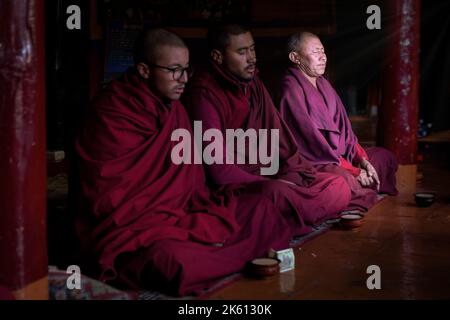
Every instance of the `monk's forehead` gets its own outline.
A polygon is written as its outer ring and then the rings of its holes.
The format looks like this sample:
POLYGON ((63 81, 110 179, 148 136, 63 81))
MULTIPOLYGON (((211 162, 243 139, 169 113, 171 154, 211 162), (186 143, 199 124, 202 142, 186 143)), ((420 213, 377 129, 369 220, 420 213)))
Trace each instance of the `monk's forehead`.
POLYGON ((254 41, 252 36, 250 32, 246 32, 238 35, 229 35, 229 44, 227 48, 234 50, 236 49, 249 47, 253 45, 254 41))
POLYGON ((160 45, 155 47, 155 63, 164 66, 177 65, 186 66, 189 62, 189 52, 187 48, 178 46, 168 45, 160 45))
POLYGON ((307 36, 299 43, 299 47, 298 49, 308 50, 309 49, 319 48, 323 47, 323 46, 319 38, 315 36, 307 36))

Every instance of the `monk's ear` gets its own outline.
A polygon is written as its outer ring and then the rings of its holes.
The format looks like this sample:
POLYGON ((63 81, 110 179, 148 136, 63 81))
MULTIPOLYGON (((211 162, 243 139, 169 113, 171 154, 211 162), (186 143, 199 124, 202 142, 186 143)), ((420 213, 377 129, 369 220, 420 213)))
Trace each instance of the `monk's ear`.
POLYGON ((144 79, 148 79, 150 76, 150 70, 147 64, 141 62, 137 64, 136 68, 138 72, 144 79))
POLYGON ((214 48, 211 52, 211 57, 213 60, 214 61, 219 64, 219 65, 223 63, 223 55, 219 50, 215 49, 214 48))
POLYGON ((291 51, 289 54, 289 60, 295 64, 299 64, 300 62, 298 53, 294 51, 291 51))

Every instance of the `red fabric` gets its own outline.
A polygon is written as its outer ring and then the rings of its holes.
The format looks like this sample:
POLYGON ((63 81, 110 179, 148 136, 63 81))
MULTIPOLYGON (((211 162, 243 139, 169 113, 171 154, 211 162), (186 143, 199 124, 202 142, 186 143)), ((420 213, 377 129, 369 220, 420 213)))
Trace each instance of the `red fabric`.
POLYGON ((6 287, 1 285, 0 286, 0 300, 15 300, 15 298, 11 291, 6 287))
POLYGON ((315 170, 312 165, 299 156, 297 147, 293 138, 286 126, 279 116, 266 89, 258 77, 249 83, 239 83, 225 70, 213 64, 214 72, 205 70, 196 74, 185 96, 187 108, 194 120, 202 120, 203 130, 214 128, 221 131, 225 137, 225 129, 245 129, 252 128, 256 130, 263 129, 279 129, 280 139, 280 167, 276 177, 260 176, 261 163, 250 164, 247 153, 245 164, 225 165, 213 164, 206 167, 215 182, 220 185, 233 183, 237 184, 279 178, 291 181, 299 185, 308 186, 315 178, 315 170))
MULTIPOLYGON (((258 77, 248 83, 239 82, 223 68, 213 64, 213 71, 203 70, 194 77, 185 96, 187 108, 194 120, 202 120, 203 130, 214 128, 219 130, 225 135, 226 129, 279 129, 280 139, 280 167, 276 177, 285 179, 300 185, 309 185, 315 180, 315 170, 312 165, 299 156, 297 147, 293 138, 286 126, 279 116, 266 89, 258 77)), ((261 163, 249 164, 248 153, 245 164, 225 165, 213 164, 206 167, 216 183, 220 185, 232 183, 242 183, 265 180, 275 178, 271 176, 260 176, 261 163)))
POLYGON ((357 177, 360 175, 361 169, 353 166, 353 165, 344 158, 342 157, 340 157, 340 167, 348 171, 355 177, 357 177))
POLYGON ((210 194, 206 186, 202 165, 173 165, 170 156, 172 146, 177 143, 170 141, 172 131, 179 128, 184 128, 191 131, 191 125, 183 107, 178 100, 166 105, 152 93, 144 82, 133 72, 129 72, 119 80, 114 82, 95 99, 86 119, 86 123, 78 138, 76 147, 80 158, 82 193, 85 205, 78 218, 78 231, 85 248, 89 249, 94 255, 99 264, 103 280, 115 278, 114 260, 120 253, 131 252, 151 245, 161 239, 187 240, 207 244, 225 242, 238 228, 234 214, 236 199, 210 194))
POLYGON ((363 160, 367 160, 369 159, 368 155, 362 146, 358 143, 355 145, 356 153, 356 158, 357 163, 359 163, 363 160))
POLYGON ((317 88, 311 84, 297 67, 289 67, 281 81, 282 89, 280 103, 280 113, 290 128, 300 149, 303 156, 315 165, 322 165, 331 163, 339 164, 342 157, 353 165, 357 165, 359 160, 358 147, 358 140, 353 131, 344 107, 339 97, 328 81, 322 77, 317 78, 317 88))
MULTIPOLYGON (((391 195, 397 195, 398 193, 396 186, 396 173, 398 166, 397 161, 394 155, 386 149, 377 147, 367 148, 367 158, 376 170, 380 180, 379 192, 391 195)), ((351 200, 346 210, 358 210, 364 212, 371 208, 377 201, 377 193, 374 189, 362 187, 350 170, 334 164, 327 164, 329 165, 318 166, 319 171, 327 172, 337 174, 341 176, 345 179, 351 190, 351 200)), ((352 169, 356 167, 350 165, 352 169)))
POLYGON ((397 159, 394 154, 386 149, 379 147, 372 147, 367 149, 367 156, 369 161, 374 167, 377 173, 380 180, 379 192, 394 196, 398 194, 398 191, 396 187, 396 172, 398 168, 398 163, 397 159))
POLYGON ((206 169, 212 181, 217 185, 232 189, 237 185, 245 188, 246 192, 251 192, 272 199, 276 206, 287 219, 297 218, 291 222, 298 226, 296 234, 303 234, 309 231, 311 226, 327 218, 334 216, 347 205, 350 198, 350 191, 343 178, 329 174, 317 174, 311 164, 300 157, 296 143, 288 128, 277 112, 267 91, 258 75, 248 83, 241 82, 234 77, 225 69, 213 63, 210 69, 198 72, 190 85, 185 97, 186 105, 193 120, 202 120, 203 130, 210 129, 219 129, 225 137, 226 129, 279 129, 280 154, 279 152, 280 167, 278 173, 274 176, 260 176, 261 163, 250 164, 247 158, 245 164, 219 164, 207 165, 206 169), (295 183, 291 185, 275 180, 282 179, 295 183))
POLYGON ((282 93, 280 103, 280 111, 292 131, 299 146, 301 154, 311 161, 319 171, 338 174, 343 177, 351 188, 352 198, 347 210, 357 209, 362 211, 366 211, 377 202, 375 186, 371 189, 362 187, 356 179, 362 170, 358 167, 363 159, 369 160, 375 168, 381 181, 380 191, 393 195, 397 193, 395 186, 395 173, 397 166, 394 156, 389 151, 377 148, 376 157, 371 156, 361 147, 353 131, 344 107, 339 97, 328 81, 322 77, 317 78, 317 89, 310 83, 297 67, 289 67, 282 80, 282 93))
POLYGON ((331 173, 336 174, 344 178, 351 191, 351 199, 347 206, 344 210, 358 210, 362 212, 368 211, 377 201, 377 193, 374 189, 368 188, 364 188, 352 173, 348 170, 340 166, 333 164, 328 164, 326 165, 322 165, 317 168, 322 172, 331 173))
MULTIPOLYGON (((358 167, 356 167, 341 156, 339 159, 340 161, 340 166, 345 169, 349 171, 353 176, 357 177, 360 175, 361 169, 358 167)), ((358 142, 355 146, 356 155, 355 156, 355 165, 359 165, 360 163, 363 159, 368 160, 369 158, 365 150, 361 147, 359 143, 358 142)))
POLYGON ((241 188, 234 188, 232 194, 226 190, 222 196, 217 192, 212 193, 206 188, 202 165, 173 165, 170 156, 173 144, 170 137, 174 129, 185 128, 192 134, 191 123, 180 102, 165 103, 156 97, 133 71, 129 71, 123 78, 113 82, 94 102, 76 146, 81 159, 81 178, 86 210, 79 212, 78 230, 85 247, 91 250, 102 274, 101 280, 115 280, 137 289, 157 289, 179 295, 198 294, 222 277, 241 271, 249 260, 263 256, 272 248, 277 250, 287 248, 294 228, 279 213, 271 200, 257 196, 241 194, 241 188))
POLYGON ((187 294, 202 294, 203 290, 215 285, 221 277, 240 271, 244 268, 247 262, 257 257, 265 256, 270 248, 277 250, 284 249, 288 247, 292 231, 291 225, 280 216, 278 210, 269 199, 265 199, 255 195, 240 195, 236 211, 237 222, 241 227, 240 231, 233 234, 223 247, 206 246, 196 242, 168 239, 157 241, 154 245, 142 249, 136 254, 127 258, 120 264, 124 266, 119 269, 119 279, 130 287, 138 289, 145 287, 183 296, 187 294))

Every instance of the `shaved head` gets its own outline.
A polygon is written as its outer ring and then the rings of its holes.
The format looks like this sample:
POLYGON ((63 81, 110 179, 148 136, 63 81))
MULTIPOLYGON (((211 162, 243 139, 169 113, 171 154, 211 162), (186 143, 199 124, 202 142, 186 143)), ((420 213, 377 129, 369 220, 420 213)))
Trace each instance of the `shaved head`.
POLYGON ((314 86, 316 86, 316 79, 319 77, 324 75, 327 61, 325 50, 318 36, 309 32, 303 32, 292 35, 289 39, 287 47, 289 60, 296 65, 314 86))
POLYGON ((136 70, 151 91, 165 101, 171 101, 178 100, 183 92, 189 76, 189 51, 182 39, 175 34, 164 29, 159 28, 143 31, 136 39, 134 50, 134 61, 136 70))
POLYGON ((287 53, 294 52, 292 51, 297 52, 297 51, 301 52, 307 39, 314 38, 319 39, 319 37, 311 32, 305 32, 307 31, 303 32, 296 33, 290 36, 287 43, 287 53))
POLYGON ((161 57, 161 47, 166 46, 181 48, 188 48, 184 42, 180 37, 173 33, 169 31, 164 29, 159 28, 157 29, 153 29, 145 30, 139 34, 135 42, 133 54, 134 61, 135 65, 140 64, 138 63, 155 64, 161 57))

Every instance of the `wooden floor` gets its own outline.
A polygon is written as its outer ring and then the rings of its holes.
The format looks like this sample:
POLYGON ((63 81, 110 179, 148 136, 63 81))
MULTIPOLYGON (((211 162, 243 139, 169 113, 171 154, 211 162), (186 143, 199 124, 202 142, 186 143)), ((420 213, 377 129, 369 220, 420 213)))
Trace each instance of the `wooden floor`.
POLYGON ((448 164, 438 165, 436 161, 429 161, 419 167, 422 180, 417 186, 417 190, 437 190, 437 202, 428 208, 420 208, 416 207, 411 193, 403 193, 396 197, 389 197, 374 207, 366 216, 364 225, 358 229, 349 231, 333 229, 303 245, 295 250, 296 262, 295 270, 277 275, 270 279, 258 280, 244 278, 211 295, 209 299, 450 299, 450 172, 448 164), (366 281, 369 276, 366 272, 369 265, 378 265, 381 271, 381 289, 368 290, 366 281))
MULTIPOLYGON (((428 208, 419 208, 415 206, 411 192, 388 198, 377 205, 366 215, 364 226, 353 231, 331 230, 296 249, 296 269, 265 280, 256 280, 244 278, 210 295, 207 299, 450 299, 450 139, 438 139, 437 143, 424 141, 419 144, 422 162, 419 166, 419 183, 416 190, 428 190, 437 192, 437 202, 428 208), (366 270, 369 265, 378 265, 381 270, 381 290, 367 290, 366 281, 368 277, 366 270)), ((50 261, 54 260, 56 265, 75 261, 70 257, 64 260, 67 245, 60 249, 58 243, 67 244, 66 233, 62 233, 60 227, 52 227, 68 224, 60 222, 65 206, 57 205, 62 201, 52 201, 48 207, 56 209, 48 214, 55 222, 49 225, 50 235, 50 261)), ((56 184, 55 188, 49 188, 49 195, 67 194, 67 182, 56 184), (65 188, 57 188, 61 184, 65 188)))

